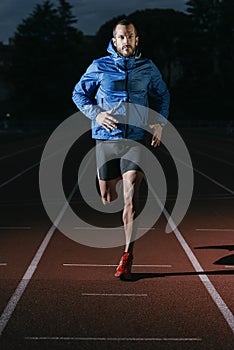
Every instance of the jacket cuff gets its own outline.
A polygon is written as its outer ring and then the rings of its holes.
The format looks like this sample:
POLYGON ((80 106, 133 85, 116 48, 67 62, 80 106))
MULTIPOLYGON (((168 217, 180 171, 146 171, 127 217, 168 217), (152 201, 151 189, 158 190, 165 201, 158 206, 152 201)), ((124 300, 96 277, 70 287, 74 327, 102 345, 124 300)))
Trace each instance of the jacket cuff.
POLYGON ((84 113, 89 119, 94 120, 99 113, 105 111, 102 108, 97 105, 84 105, 82 108, 82 113, 84 113))

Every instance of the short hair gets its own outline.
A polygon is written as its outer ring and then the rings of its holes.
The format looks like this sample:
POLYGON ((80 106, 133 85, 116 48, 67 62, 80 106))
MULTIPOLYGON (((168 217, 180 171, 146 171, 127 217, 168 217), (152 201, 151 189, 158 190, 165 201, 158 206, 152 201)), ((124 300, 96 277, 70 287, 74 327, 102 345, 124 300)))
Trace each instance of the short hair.
POLYGON ((137 29, 135 25, 131 20, 127 18, 124 18, 120 20, 114 25, 113 30, 113 37, 115 37, 116 32, 116 28, 118 25, 122 25, 126 26, 133 25, 133 28, 134 26, 136 37, 137 35, 137 29))

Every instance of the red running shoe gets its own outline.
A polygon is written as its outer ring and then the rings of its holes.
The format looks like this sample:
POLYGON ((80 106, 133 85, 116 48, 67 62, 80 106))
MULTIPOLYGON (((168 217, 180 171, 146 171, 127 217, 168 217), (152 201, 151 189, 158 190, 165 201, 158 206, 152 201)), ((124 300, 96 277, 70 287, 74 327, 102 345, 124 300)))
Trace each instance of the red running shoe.
POLYGON ((119 264, 116 270, 115 277, 119 277, 123 276, 125 278, 130 278, 131 276, 131 269, 133 257, 134 256, 130 253, 124 253, 120 260, 119 264))

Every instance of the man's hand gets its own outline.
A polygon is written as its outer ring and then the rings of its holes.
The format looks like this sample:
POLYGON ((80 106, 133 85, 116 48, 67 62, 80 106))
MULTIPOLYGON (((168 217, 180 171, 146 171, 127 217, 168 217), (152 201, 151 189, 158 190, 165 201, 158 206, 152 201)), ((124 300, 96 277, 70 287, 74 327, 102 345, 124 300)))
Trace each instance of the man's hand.
POLYGON ((117 128, 118 120, 117 120, 111 115, 114 111, 114 108, 113 108, 109 111, 105 111, 101 112, 96 116, 96 120, 98 124, 99 124, 108 131, 111 131, 116 129, 117 128))
POLYGON ((148 126, 152 129, 153 129, 153 134, 151 144, 151 146, 156 147, 160 145, 162 133, 163 126, 162 126, 159 124, 152 124, 148 126))

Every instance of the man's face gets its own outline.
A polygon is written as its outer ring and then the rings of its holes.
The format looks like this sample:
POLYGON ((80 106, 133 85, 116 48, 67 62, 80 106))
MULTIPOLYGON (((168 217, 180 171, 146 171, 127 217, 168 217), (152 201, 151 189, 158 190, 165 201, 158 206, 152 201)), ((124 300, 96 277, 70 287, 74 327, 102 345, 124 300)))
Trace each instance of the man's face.
POLYGON ((115 37, 111 40, 113 40, 113 43, 116 48, 117 52, 124 57, 129 57, 133 55, 134 55, 139 39, 137 35, 136 37, 134 26, 131 24, 127 26, 118 24, 115 30, 115 37))

